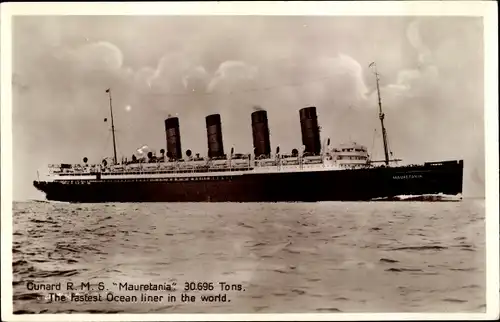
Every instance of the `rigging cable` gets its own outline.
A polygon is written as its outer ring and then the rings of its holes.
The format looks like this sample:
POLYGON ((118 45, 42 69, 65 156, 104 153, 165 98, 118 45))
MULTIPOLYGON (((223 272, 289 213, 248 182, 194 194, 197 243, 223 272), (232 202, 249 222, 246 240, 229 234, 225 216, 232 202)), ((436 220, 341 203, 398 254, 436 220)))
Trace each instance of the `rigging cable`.
POLYGON ((105 152, 107 149, 111 134, 111 131, 109 131, 108 134, 106 141, 102 150, 101 154, 100 154, 103 159, 107 158, 105 152), (102 157, 104 154, 104 158, 102 157))
POLYGON ((377 130, 375 127, 373 137, 371 151, 370 149, 372 156, 371 154, 372 159, 374 159, 375 153, 374 148, 375 140, 377 132, 377 130))

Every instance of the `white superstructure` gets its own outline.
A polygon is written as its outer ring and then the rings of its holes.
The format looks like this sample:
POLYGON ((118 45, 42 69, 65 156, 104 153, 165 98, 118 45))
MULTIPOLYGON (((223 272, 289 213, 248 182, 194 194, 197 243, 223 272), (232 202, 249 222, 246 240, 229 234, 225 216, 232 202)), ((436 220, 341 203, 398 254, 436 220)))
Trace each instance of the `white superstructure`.
POLYGON ((154 179, 184 177, 215 176, 221 176, 280 172, 319 171, 352 169, 363 167, 370 167, 369 156, 365 147, 354 142, 347 144, 343 144, 335 148, 328 148, 319 156, 287 155, 279 154, 267 159, 256 159, 247 154, 235 154, 232 158, 226 159, 211 160, 198 157, 175 161, 163 161, 164 157, 157 160, 149 160, 145 158, 132 162, 126 162, 116 165, 109 164, 105 161, 101 164, 49 164, 49 172, 43 180, 50 181, 71 181, 80 180, 85 181, 119 179, 154 179))

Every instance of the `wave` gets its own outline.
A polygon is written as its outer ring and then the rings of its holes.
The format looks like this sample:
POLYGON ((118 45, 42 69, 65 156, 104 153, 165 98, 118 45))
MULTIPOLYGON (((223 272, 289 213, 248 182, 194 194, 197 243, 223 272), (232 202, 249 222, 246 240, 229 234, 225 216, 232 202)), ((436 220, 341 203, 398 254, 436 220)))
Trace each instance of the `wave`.
POLYGON ((71 204, 70 202, 62 201, 58 201, 43 199, 29 199, 23 202, 25 202, 30 203, 28 202, 38 203, 55 204, 71 204))
POLYGON ((457 195, 450 195, 439 193, 441 194, 433 194, 411 195, 401 195, 390 197, 384 197, 371 199, 371 201, 414 201, 437 202, 458 202, 463 199, 461 194, 457 195))
POLYGON ((45 201, 14 207, 12 272, 13 308, 16 314, 37 313, 157 313, 190 313, 203 308, 178 302, 151 305, 114 303, 59 303, 54 306, 37 299, 39 295, 48 296, 46 291, 27 291, 26 281, 49 283, 60 281, 90 282, 94 291, 98 290, 97 283, 103 281, 112 291, 116 291, 112 283, 122 279, 139 284, 175 280, 180 285, 188 281, 223 281, 229 284, 241 284, 247 292, 231 293, 231 303, 221 303, 205 308, 208 313, 269 313, 288 308, 298 312, 332 313, 366 310, 367 294, 376 289, 381 295, 375 305, 400 311, 411 310, 429 310, 439 305, 461 312, 473 310, 485 302, 484 237, 484 203, 465 199, 461 204, 445 203, 416 204, 391 202, 381 203, 336 203, 263 205, 233 204, 210 206, 205 204, 49 205, 45 201), (415 306, 412 301, 393 301, 397 296, 422 295, 422 301, 415 306), (403 280, 406 291, 390 286, 391 282, 403 280), (457 285, 458 278, 468 282, 457 285))
POLYGON ((448 247, 436 245, 425 245, 421 246, 408 246, 392 248, 389 250, 440 250, 447 249, 448 247))

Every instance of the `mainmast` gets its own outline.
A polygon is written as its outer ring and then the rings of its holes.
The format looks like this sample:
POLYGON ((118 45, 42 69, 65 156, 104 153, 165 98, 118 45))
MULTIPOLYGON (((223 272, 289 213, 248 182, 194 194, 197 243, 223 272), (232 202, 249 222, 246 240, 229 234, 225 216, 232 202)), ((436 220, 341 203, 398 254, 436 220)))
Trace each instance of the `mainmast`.
POLYGON ((381 123, 383 140, 384 148, 385 160, 385 164, 389 166, 389 155, 387 137, 387 133, 384 124, 384 118, 385 116, 382 110, 381 98, 379 84, 379 74, 378 74, 375 62, 373 62, 368 66, 373 68, 376 80, 376 84, 378 97, 379 113, 379 118, 381 123))
POLYGON ((111 121, 111 125, 113 142, 114 162, 115 166, 117 163, 116 142, 115 135, 114 122, 112 106, 112 102, 111 89, 107 89, 106 92, 107 94, 108 92, 110 109, 111 121))

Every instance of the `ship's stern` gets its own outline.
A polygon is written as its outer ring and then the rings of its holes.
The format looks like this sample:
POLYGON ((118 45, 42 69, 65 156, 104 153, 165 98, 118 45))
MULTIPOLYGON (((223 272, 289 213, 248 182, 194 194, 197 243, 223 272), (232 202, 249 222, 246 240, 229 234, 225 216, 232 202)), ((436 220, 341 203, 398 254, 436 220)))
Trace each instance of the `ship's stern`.
POLYGON ((33 181, 33 186, 38 190, 44 193, 47 193, 46 188, 47 190, 47 182, 36 180, 33 181))

